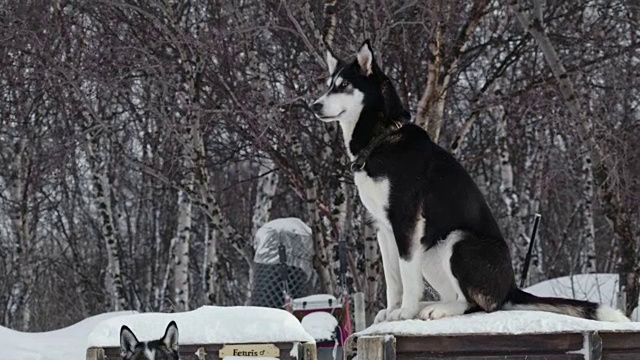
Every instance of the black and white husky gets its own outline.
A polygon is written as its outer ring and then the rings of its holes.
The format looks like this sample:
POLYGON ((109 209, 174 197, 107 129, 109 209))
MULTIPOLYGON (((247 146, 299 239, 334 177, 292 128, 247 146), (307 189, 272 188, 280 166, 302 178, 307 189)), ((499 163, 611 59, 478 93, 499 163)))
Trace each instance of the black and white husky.
POLYGON ((121 356, 123 360, 179 360, 178 345, 178 329, 175 322, 171 321, 167 327, 164 335, 161 339, 147 342, 140 342, 129 328, 123 325, 120 332, 120 340, 121 356))
POLYGON ((542 310, 589 319, 624 322, 629 320, 619 311, 600 304, 570 299, 537 297, 516 287, 509 249, 483 196, 468 173, 449 153, 433 142, 422 128, 409 122, 409 113, 404 109, 390 80, 377 65, 370 44, 366 40, 352 62, 342 62, 328 50, 326 59, 330 75, 329 90, 311 106, 315 114, 322 122, 339 121, 360 198, 376 222, 386 284, 387 308, 377 313, 376 322, 418 318, 435 319, 477 311, 491 312, 502 309, 542 310), (440 302, 421 302, 425 280, 440 294, 440 302))

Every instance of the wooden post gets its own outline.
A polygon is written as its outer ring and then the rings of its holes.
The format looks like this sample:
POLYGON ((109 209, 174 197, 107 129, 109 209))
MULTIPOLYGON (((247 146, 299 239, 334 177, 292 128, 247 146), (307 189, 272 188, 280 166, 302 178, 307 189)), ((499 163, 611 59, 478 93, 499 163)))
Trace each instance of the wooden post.
POLYGON ((354 294, 354 308, 355 328, 356 332, 360 332, 366 328, 365 309, 365 298, 363 292, 358 292, 354 294))
POLYGON ((343 345, 343 360, 350 360, 354 358, 357 354, 357 348, 356 341, 357 343, 357 338, 355 334, 353 334, 348 337, 343 345))
POLYGON ((195 354, 197 356, 198 360, 203 360, 207 359, 205 357, 207 353, 204 347, 199 347, 195 354))
POLYGON ((86 360, 104 360, 105 358, 104 350, 105 349, 101 348, 92 347, 87 349, 86 354, 86 360))
POLYGON ((396 360, 396 339, 392 336, 387 335, 385 336, 367 336, 359 337, 357 341, 357 353, 359 359, 372 360, 396 360))
POLYGON ((584 333, 585 341, 585 349, 586 351, 585 356, 585 360, 602 360, 602 339, 599 335, 597 331, 590 332, 584 333))
POLYGON ((298 354, 298 358, 301 360, 317 360, 317 352, 316 345, 313 343, 304 343, 299 346, 298 354))

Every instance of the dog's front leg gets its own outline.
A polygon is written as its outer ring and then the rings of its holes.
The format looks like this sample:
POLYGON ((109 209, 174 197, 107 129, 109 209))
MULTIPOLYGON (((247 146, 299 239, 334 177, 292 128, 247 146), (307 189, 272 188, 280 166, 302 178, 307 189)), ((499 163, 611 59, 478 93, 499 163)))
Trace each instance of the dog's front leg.
POLYGON ((382 228, 378 230, 377 237, 382 259, 386 288, 387 308, 379 311, 374 320, 375 324, 386 320, 389 314, 401 306, 403 292, 401 278, 399 263, 399 257, 397 245, 392 230, 387 228, 382 228))
MULTIPOLYGON (((394 231, 398 247, 402 246, 399 252, 399 265, 403 290, 401 307, 388 314, 387 319, 391 321, 398 320, 412 319, 416 318, 421 309, 420 302, 422 298, 424 290, 424 282, 422 272, 423 249, 421 244, 421 240, 424 230, 424 218, 413 224, 413 231, 407 236, 401 231, 394 231)), ((400 225, 398 229, 404 229, 400 225)))

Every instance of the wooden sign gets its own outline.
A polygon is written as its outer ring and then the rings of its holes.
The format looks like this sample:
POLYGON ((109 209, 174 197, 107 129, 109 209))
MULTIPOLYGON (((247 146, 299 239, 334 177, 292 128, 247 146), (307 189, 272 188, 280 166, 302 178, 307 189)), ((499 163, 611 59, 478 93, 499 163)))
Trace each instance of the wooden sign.
POLYGON ((233 345, 226 345, 222 347, 219 351, 219 358, 223 359, 224 357, 231 356, 256 357, 280 357, 280 349, 273 344, 235 344, 233 345))

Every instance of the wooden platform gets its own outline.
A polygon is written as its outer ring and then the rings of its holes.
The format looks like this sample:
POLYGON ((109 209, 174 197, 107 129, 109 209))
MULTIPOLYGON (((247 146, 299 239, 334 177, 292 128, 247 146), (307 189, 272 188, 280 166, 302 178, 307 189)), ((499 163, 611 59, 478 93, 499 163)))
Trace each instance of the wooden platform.
POLYGON ((583 333, 577 332, 544 334, 503 335, 495 334, 407 336, 383 335, 351 336, 345 345, 345 360, 351 360, 357 354, 359 360, 431 360, 439 359, 484 360, 493 359, 518 360, 640 360, 640 332, 600 332, 592 331, 583 333))
MULTIPOLYGON (((265 345, 275 345, 279 350, 280 355, 276 358, 283 360, 316 360, 316 346, 312 343, 306 343, 298 345, 298 357, 292 357, 291 352, 293 347, 293 343, 288 342, 286 343, 260 344, 212 344, 190 345, 180 345, 179 350, 181 360, 215 360, 224 359, 219 356, 220 351, 224 346, 228 347, 236 345, 244 347, 250 347, 259 348, 265 345)), ((87 349, 86 360, 121 360, 119 347, 107 347, 103 348, 94 347, 87 349)))

